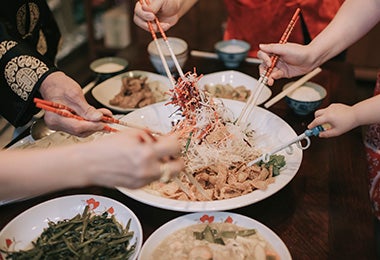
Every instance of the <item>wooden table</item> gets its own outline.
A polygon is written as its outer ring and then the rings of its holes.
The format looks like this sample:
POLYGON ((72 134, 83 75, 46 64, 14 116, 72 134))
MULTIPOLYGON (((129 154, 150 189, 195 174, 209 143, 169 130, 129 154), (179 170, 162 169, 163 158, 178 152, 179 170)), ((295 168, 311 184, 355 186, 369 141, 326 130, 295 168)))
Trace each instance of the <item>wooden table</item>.
MULTIPOLYGON (((304 153, 302 163, 298 172, 292 181, 284 188, 269 198, 249 206, 233 210, 231 212, 239 213, 257 220, 273 230, 285 243, 294 259, 375 259, 375 253, 373 229, 374 228, 368 195, 366 159, 362 142, 361 129, 358 128, 337 138, 325 139, 312 138, 312 144, 304 153)), ((46 200, 69 194, 94 194, 106 196, 117 200, 131 208, 139 218, 143 227, 145 239, 160 226, 170 220, 187 213, 165 210, 146 205, 129 198, 117 190, 100 187, 85 187, 87 188, 65 190, 0 207, 0 228, 4 227, 8 222, 25 210, 46 200)), ((358 94, 352 67, 348 64, 339 62, 329 62, 323 66, 323 71, 312 80, 327 88, 328 94, 321 107, 324 107, 333 102, 339 102, 350 104, 357 102, 358 94)), ((189 43, 190 49, 211 50, 213 45, 221 35, 215 19, 193 13, 200 12, 203 6, 214 1, 200 1, 195 10, 174 29, 168 35, 180 35, 189 43), (215 34, 210 34, 207 26, 215 28, 215 34), (184 30, 184 28, 193 28, 193 30, 184 30), (199 17, 204 22, 197 22, 199 17)), ((133 44, 117 55, 126 58, 130 64, 129 69, 134 70, 154 71, 148 59, 146 48, 150 35, 140 29, 133 44)), ((313 119, 312 115, 303 117, 297 116, 287 107, 283 99, 270 108, 270 111, 281 117, 299 134, 305 130, 309 122, 313 119)), ((185 66, 184 71, 192 70, 195 66, 200 75, 227 69, 217 60, 190 57, 185 66)), ((257 65, 244 63, 236 70, 258 77, 257 65)), ((277 94, 288 80, 278 80, 272 88, 273 95, 277 94)), ((100 106, 89 93, 85 96, 92 105, 100 106)), ((206 6, 205 10, 211 10, 206 6)))
MULTIPOLYGON (((356 129, 337 138, 325 139, 312 138, 311 147, 306 150, 299 170, 294 179, 284 188, 272 196, 255 204, 231 211, 256 219, 276 232, 288 247, 294 259, 322 259, 349 258, 374 259, 374 249, 373 222, 368 195, 366 172, 366 164, 360 129, 356 129)), ((143 227, 145 239, 157 228, 168 221, 185 213, 160 209, 137 202, 116 190, 99 187, 86 187, 88 188, 66 190, 7 205, 0 207, 0 228, 4 227, 10 220, 25 210, 39 203, 49 199, 69 194, 95 194, 110 197, 123 203, 132 209, 140 219, 143 227)), ((357 91, 351 66, 344 63, 330 62, 323 66, 323 71, 312 80, 326 87, 328 94, 321 107, 325 107, 332 102, 343 102, 349 104, 356 102, 357 91)), ((269 109, 282 118, 298 133, 302 133, 312 119, 312 115, 304 117, 296 116, 282 100, 269 109)), ((225 69, 219 61, 215 60, 190 57, 184 72, 196 67, 199 73, 208 73, 225 69)), ((134 61, 132 57, 142 48, 137 45, 131 47, 120 55, 131 61, 130 69, 140 69, 153 71, 150 64, 142 58, 134 61)), ((257 77, 257 65, 244 63, 238 70, 251 75, 257 77)), ((287 80, 279 80, 272 88, 274 95, 278 93, 287 80)), ((87 94, 88 102, 98 105, 91 96, 87 94)))

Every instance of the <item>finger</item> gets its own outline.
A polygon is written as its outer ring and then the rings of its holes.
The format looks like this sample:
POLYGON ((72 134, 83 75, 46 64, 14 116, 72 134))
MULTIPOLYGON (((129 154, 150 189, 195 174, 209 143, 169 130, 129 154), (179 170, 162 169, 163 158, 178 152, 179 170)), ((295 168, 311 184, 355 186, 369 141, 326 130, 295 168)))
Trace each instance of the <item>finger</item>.
POLYGON ((178 160, 173 160, 165 162, 160 164, 160 181, 165 183, 167 182, 174 177, 178 175, 181 170, 183 169, 184 165, 183 160, 181 159, 176 159, 178 160))
POLYGON ((168 136, 164 136, 159 138, 154 144, 153 148, 156 153, 161 157, 159 158, 164 158, 169 156, 172 157, 177 157, 180 155, 181 151, 181 147, 179 142, 176 136, 172 135, 168 136))
POLYGON ((271 65, 271 60, 268 54, 260 50, 259 50, 257 54, 259 59, 260 59, 264 62, 262 64, 266 66, 266 67, 270 67, 271 65))
POLYGON ((111 117, 113 116, 113 114, 109 109, 103 108, 101 108, 96 110, 100 111, 103 115, 111 117))
POLYGON ((314 117, 319 117, 323 115, 325 111, 325 109, 318 109, 320 110, 316 110, 314 114, 316 116, 314 117))
POLYGON ((153 21, 155 18, 155 13, 159 10, 155 10, 155 7, 152 8, 152 5, 149 6, 144 3, 143 5, 138 1, 135 6, 135 14, 142 20, 146 22, 149 21, 153 21))
POLYGON ((331 128, 331 129, 323 131, 324 132, 320 132, 318 136, 322 138, 329 138, 334 137, 338 135, 336 130, 333 128, 331 128))
MULTIPOLYGON (((100 121, 103 115, 103 112, 100 110, 98 110, 92 106, 88 106, 85 112, 81 114, 79 113, 77 113, 85 119, 91 121, 100 121)), ((111 114, 112 116, 112 113, 111 114)))
POLYGON ((85 137, 97 131, 101 131, 104 127, 104 123, 98 123, 81 120, 70 118, 65 117, 57 115, 54 113, 46 111, 44 119, 48 127, 53 130, 57 130, 66 132, 70 134, 82 137, 85 137))
POLYGON ((143 20, 135 15, 133 19, 135 24, 141 28, 147 31, 149 31, 149 26, 148 28, 147 21, 145 20, 143 20))

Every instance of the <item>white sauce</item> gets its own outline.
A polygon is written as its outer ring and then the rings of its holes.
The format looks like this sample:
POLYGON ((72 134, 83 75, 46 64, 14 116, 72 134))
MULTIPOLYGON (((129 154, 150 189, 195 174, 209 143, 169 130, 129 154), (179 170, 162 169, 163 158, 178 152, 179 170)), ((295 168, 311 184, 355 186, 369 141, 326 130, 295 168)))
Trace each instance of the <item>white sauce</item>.
POLYGON ((289 96, 290 97, 293 99, 301 101, 316 101, 321 99, 321 96, 319 92, 313 88, 306 86, 301 86, 291 93, 289 96))
POLYGON ((243 47, 235 45, 228 45, 221 48, 222 53, 223 52, 230 53, 238 53, 243 52, 246 50, 243 47))
POLYGON ((111 73, 115 72, 120 71, 125 68, 123 67, 125 66, 115 63, 107 63, 100 65, 94 69, 95 72, 102 73, 111 73))

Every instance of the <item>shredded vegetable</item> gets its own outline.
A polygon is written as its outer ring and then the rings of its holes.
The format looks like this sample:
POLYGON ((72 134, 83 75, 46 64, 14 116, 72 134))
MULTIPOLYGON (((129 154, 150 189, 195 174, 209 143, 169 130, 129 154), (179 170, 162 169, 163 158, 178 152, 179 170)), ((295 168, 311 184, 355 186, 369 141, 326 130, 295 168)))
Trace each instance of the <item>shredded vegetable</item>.
POLYGON ((195 71, 186 73, 185 78, 180 78, 172 90, 172 98, 168 104, 174 104, 178 109, 174 114, 180 113, 183 119, 176 122, 170 130, 178 135, 183 144, 183 157, 185 161, 185 174, 178 176, 183 185, 178 185, 178 180, 164 184, 155 182, 148 186, 147 190, 169 198, 183 200, 218 200, 231 198, 250 193, 256 189, 266 189, 268 185, 274 181, 274 176, 278 175, 285 163, 284 156, 272 157, 270 162, 266 164, 258 164, 248 168, 247 163, 261 156, 261 151, 255 147, 256 138, 260 138, 255 133, 250 124, 243 126, 237 125, 233 114, 223 103, 216 101, 205 92, 198 88, 198 82, 200 78, 195 71), (182 191, 184 186, 187 192, 182 191))

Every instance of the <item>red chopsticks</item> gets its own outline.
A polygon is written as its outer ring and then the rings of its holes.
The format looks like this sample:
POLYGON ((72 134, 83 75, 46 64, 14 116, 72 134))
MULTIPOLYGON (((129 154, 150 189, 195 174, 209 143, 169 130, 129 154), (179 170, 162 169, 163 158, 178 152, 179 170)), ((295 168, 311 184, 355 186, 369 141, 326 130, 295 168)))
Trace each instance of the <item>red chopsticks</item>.
MULTIPOLYGON (((62 104, 56 103, 51 101, 43 100, 38 98, 34 98, 34 102, 36 103, 36 107, 52 112, 65 117, 72 118, 79 120, 87 120, 75 114, 75 111, 69 107, 66 106, 62 104)), ((102 119, 103 122, 113 123, 125 125, 119 120, 111 117, 105 116, 103 116, 102 119)), ((103 129, 104 131, 111 132, 118 132, 118 130, 107 125, 105 125, 103 129)))
MULTIPOLYGON (((301 9, 299 8, 297 8, 292 18, 282 36, 279 42, 279 44, 285 44, 287 41, 291 33, 292 32, 297 21, 298 20, 301 9)), ((279 58, 277 55, 275 55, 271 57, 272 61, 271 65, 268 69, 265 74, 265 77, 269 77, 277 63, 279 58)))
MULTIPOLYGON (((256 105, 257 102, 263 88, 267 83, 268 79, 274 68, 277 64, 279 58, 276 54, 271 57, 271 65, 266 71, 264 75, 261 75, 255 88, 254 92, 252 92, 237 120, 236 123, 239 124, 246 121, 256 105)), ((300 8, 297 8, 292 18, 282 36, 279 42, 281 44, 285 44, 287 41, 299 17, 300 12, 300 8)))

